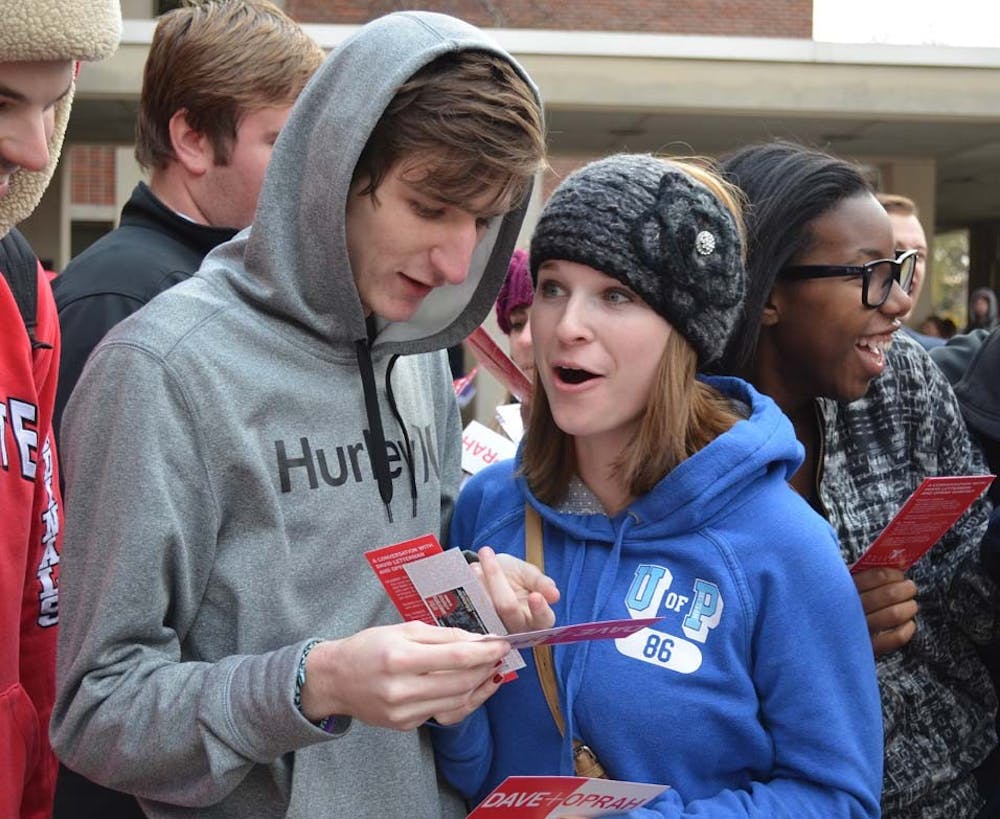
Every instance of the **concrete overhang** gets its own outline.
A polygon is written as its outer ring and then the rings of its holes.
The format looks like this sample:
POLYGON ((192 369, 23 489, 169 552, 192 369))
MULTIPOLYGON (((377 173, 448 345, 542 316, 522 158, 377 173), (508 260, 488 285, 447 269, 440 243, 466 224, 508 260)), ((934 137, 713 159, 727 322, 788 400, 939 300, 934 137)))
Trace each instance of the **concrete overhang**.
MULTIPOLYGON (((646 150, 717 155, 747 143, 778 137, 792 138, 873 164, 899 159, 932 160, 937 168, 937 228, 1000 219, 1000 49, 836 44, 806 40, 496 29, 490 33, 523 63, 539 86, 545 99, 550 149, 557 154, 597 155, 617 150, 646 150)), ((131 143, 143 64, 153 30, 153 20, 125 22, 123 43, 115 57, 105 63, 84 66, 69 136, 72 141, 131 143)), ((328 51, 356 30, 356 26, 306 25, 306 30, 328 51)))

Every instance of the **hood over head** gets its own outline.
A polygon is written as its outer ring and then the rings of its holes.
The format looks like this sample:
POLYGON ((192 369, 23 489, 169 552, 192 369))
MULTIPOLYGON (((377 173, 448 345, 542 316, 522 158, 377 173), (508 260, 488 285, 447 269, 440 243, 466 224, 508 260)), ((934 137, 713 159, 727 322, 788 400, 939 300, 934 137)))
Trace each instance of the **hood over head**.
MULTIPOLYGON (((0 0, 0 63, 74 60, 92 61, 105 59, 114 53, 119 43, 122 22, 119 0, 0 0)), ((71 91, 56 104, 55 125, 49 143, 49 164, 41 171, 17 170, 12 174, 8 194, 0 200, 0 237, 29 216, 38 204, 52 177, 60 155, 76 85, 75 79, 71 91)))
MULTIPOLYGON (((397 12, 370 22, 333 51, 303 91, 277 141, 267 170, 252 229, 234 241, 246 241, 246 276, 236 284, 246 295, 325 341, 352 344, 369 336, 362 306, 349 264, 345 227, 346 204, 354 170, 367 140, 400 86, 426 64, 450 52, 473 50, 495 53, 508 61, 538 95, 526 72, 479 29, 447 15, 425 12, 397 12)), ((487 315, 501 286, 528 202, 528 195, 505 217, 495 220, 474 252, 468 279, 461 285, 435 287, 409 321, 393 323, 377 319, 372 349, 392 354, 410 354, 445 348, 461 342, 487 315)))
MULTIPOLYGON (((274 328, 324 352, 355 353, 371 439, 367 451, 390 522, 393 491, 381 407, 387 404, 401 429, 406 407, 397 407, 390 383, 396 356, 442 350, 463 341, 486 317, 500 288, 530 197, 530 190, 501 218, 493 219, 476 245, 464 283, 434 288, 407 321, 391 322, 375 316, 367 320, 350 263, 346 230, 347 203, 355 170, 374 129, 402 86, 423 67, 445 55, 468 51, 487 52, 505 60, 527 85, 541 109, 537 90, 523 69, 479 29, 447 15, 425 12, 396 12, 362 26, 326 59, 298 98, 275 145, 266 171, 253 225, 208 255, 198 275, 208 280, 222 278, 244 299, 275 319, 274 328), (384 400, 376 381, 375 360, 388 360, 384 372, 384 400)), ((414 516, 417 510, 415 475, 410 468, 410 491, 414 516)))
POLYGON ((974 290, 969 297, 970 311, 970 322, 974 322, 978 319, 971 314, 971 306, 978 298, 985 298, 988 304, 988 311, 985 317, 982 321, 989 322, 995 322, 998 317, 998 302, 996 293, 991 287, 982 287, 974 290))

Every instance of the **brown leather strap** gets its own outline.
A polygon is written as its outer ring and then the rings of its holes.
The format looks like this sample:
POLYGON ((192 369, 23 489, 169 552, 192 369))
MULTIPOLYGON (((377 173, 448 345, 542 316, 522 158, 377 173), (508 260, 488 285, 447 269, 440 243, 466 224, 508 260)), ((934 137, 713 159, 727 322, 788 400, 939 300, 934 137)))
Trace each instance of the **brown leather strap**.
MULTIPOLYGON (((555 723, 561 735, 565 733, 564 721, 559 704, 558 690, 554 670, 551 645, 537 645, 532 648, 537 674, 546 700, 555 723)), ((544 573, 544 561, 541 520, 536 510, 529 504, 525 504, 525 550, 526 560, 537 567, 544 573)))
MULTIPOLYGON (((559 702, 558 690, 554 670, 551 645, 537 645, 532 648, 537 674, 547 703, 555 724, 562 736, 565 732, 565 725, 559 702)), ((525 559, 545 573, 541 519, 536 510, 529 504, 525 504, 525 559)), ((579 739, 573 739, 574 766, 576 775, 593 778, 609 778, 593 750, 579 739)))

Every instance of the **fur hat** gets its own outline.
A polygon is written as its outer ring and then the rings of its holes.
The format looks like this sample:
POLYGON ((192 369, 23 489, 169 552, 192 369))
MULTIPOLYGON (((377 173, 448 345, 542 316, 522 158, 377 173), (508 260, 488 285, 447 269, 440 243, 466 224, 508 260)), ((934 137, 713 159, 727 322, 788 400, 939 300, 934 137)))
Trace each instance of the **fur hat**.
POLYGON ((741 310, 746 285, 740 233, 732 215, 715 195, 676 165, 647 154, 618 154, 588 164, 567 177, 554 192, 542 212, 531 243, 531 273, 536 283, 539 266, 547 260, 561 260, 585 264, 627 285, 683 335, 696 351, 702 367, 720 356, 741 310))
POLYGON ((533 298, 533 289, 531 276, 528 265, 528 252, 522 249, 515 249, 509 264, 508 271, 497 298, 496 303, 496 315, 498 324, 504 335, 509 335, 511 331, 510 317, 514 310, 532 305, 533 298))
MULTIPOLYGON (((80 60, 101 60, 113 54, 117 47, 121 32, 121 12, 118 0, 0 0, 0 63, 39 61, 80 60)), ((14 226, 31 214, 41 198, 54 172, 60 153, 75 89, 75 81, 70 92, 58 102, 55 112, 55 126, 49 142, 50 162, 44 170, 36 172, 18 170, 12 175, 8 193, 0 202, 0 237, 5 235, 14 226)))

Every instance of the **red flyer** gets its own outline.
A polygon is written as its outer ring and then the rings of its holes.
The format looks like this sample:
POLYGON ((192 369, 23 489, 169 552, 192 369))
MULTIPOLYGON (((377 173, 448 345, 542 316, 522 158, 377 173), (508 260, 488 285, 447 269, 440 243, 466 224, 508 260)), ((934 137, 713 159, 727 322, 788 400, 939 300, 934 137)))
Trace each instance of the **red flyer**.
POLYGON ((614 814, 622 814, 647 804, 666 790, 668 786, 581 777, 559 776, 513 776, 507 778, 468 815, 467 819, 554 819, 558 817, 592 817, 614 814))
POLYGON ((503 350, 499 347, 482 327, 478 327, 466 339, 480 363, 519 401, 523 401, 530 397, 532 390, 532 384, 524 374, 503 350))
POLYGON ((994 475, 976 476, 950 476, 925 478, 896 515, 866 551, 850 568, 851 573, 878 567, 890 567, 906 570, 939 540, 993 481, 994 475))
POLYGON ((406 621, 420 620, 431 625, 437 625, 437 622, 411 581, 404 567, 410 562, 444 552, 441 546, 434 534, 428 534, 418 538, 366 552, 365 556, 389 595, 397 610, 406 621))
MULTIPOLYGON (((474 633, 503 635, 506 631, 487 593, 459 549, 444 551, 433 533, 421 537, 369 551, 365 555, 404 620, 410 621, 419 620, 432 625, 461 628, 474 633)), ((519 652, 510 649, 497 670, 509 680, 516 679, 516 670, 526 666, 519 652)))

